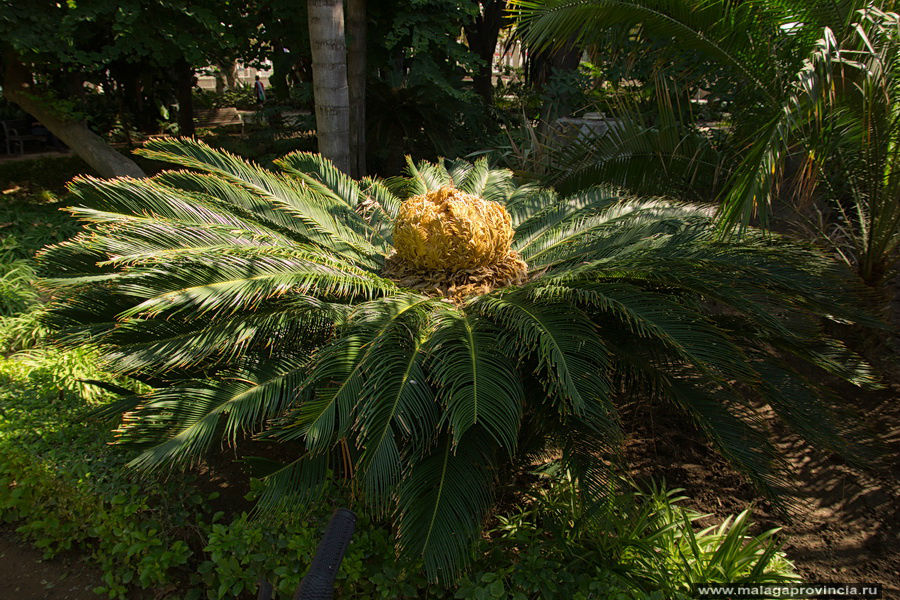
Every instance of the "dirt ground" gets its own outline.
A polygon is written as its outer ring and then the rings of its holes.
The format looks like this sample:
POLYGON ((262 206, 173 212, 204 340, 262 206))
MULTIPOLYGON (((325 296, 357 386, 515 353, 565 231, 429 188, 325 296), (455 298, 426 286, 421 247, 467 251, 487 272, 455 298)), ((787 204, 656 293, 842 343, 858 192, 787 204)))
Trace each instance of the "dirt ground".
POLYGON ((779 510, 772 502, 761 497, 750 484, 709 448, 681 430, 659 425, 640 426, 631 432, 626 452, 636 477, 664 478, 669 486, 684 488, 687 504, 705 513, 711 513, 718 520, 752 505, 754 518, 760 530, 782 526, 786 553, 807 582, 881 583, 885 599, 900 599, 900 463, 900 385, 894 384, 889 389, 867 398, 863 408, 873 423, 881 424, 882 440, 889 448, 884 464, 873 470, 854 469, 838 457, 823 455, 793 435, 776 427, 776 445, 786 454, 793 476, 789 484, 794 497, 782 497, 789 507, 779 510))
POLYGON ((0 600, 96 600, 100 597, 91 591, 102 584, 101 574, 98 568, 85 562, 78 553, 67 553, 50 560, 43 560, 41 552, 18 540, 13 527, 9 526, 0 526, 0 600))

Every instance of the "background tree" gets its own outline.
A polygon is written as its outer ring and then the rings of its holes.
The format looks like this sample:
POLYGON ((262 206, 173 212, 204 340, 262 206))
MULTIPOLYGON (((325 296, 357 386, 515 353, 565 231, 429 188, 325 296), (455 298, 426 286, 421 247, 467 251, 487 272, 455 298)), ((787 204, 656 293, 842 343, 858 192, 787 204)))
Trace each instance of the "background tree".
POLYGON ((144 172, 135 162, 119 153, 105 142, 100 136, 90 130, 84 122, 75 115, 68 113, 55 102, 50 94, 36 86, 32 70, 24 64, 15 50, 7 47, 3 54, 3 96, 13 102, 39 121, 54 135, 75 151, 79 156, 99 174, 103 176, 121 176, 144 177, 144 172))
POLYGON ((350 108, 350 139, 351 157, 350 174, 354 177, 360 177, 366 174, 366 97, 367 75, 367 13, 366 0, 347 0, 347 15, 346 13, 348 41, 348 84, 350 108))
POLYGON ((92 124, 85 121, 102 105, 118 113, 110 121, 118 121, 127 131, 131 113, 155 126, 161 109, 177 100, 179 106, 178 121, 184 134, 193 133, 192 98, 195 66, 205 66, 238 54, 248 43, 255 25, 242 2, 206 0, 192 3, 191 10, 165 2, 90 0, 62 3, 39 0, 1 0, 0 5, 0 37, 3 41, 3 76, 4 95, 40 121, 102 175, 142 175, 140 168, 132 161, 116 152, 91 130, 92 124))
POLYGON ((350 106, 347 73, 347 52, 343 0, 308 0, 309 35, 311 48, 317 136, 319 152, 331 160, 337 168, 346 173, 350 171, 351 164, 350 149, 350 106))
POLYGON ((493 63, 500 32, 506 21, 506 0, 488 0, 478 2, 478 10, 474 18, 464 25, 464 30, 468 47, 473 52, 482 60, 472 75, 474 91, 481 96, 485 103, 491 104, 493 100, 493 63))
POLYGON ((657 193, 691 194, 721 203, 721 226, 730 232, 755 222, 766 226, 774 207, 790 205, 821 240, 858 269, 860 276, 870 284, 880 284, 896 262, 900 233, 900 207, 897 142, 898 46, 900 18, 889 10, 895 3, 860 0, 838 3, 756 0, 750 2, 635 0, 610 3, 514 0, 526 38, 539 47, 556 48, 569 39, 589 48, 601 40, 610 28, 628 26, 673 42, 664 47, 646 49, 672 58, 692 76, 695 86, 680 84, 682 103, 690 108, 692 93, 704 88, 708 100, 727 105, 729 128, 717 128, 714 135, 699 135, 698 111, 676 109, 671 93, 658 94, 660 114, 670 115, 653 123, 631 110, 620 115, 627 126, 590 149, 576 148, 584 156, 562 168, 585 184, 609 180, 635 188, 657 187, 657 193), (666 168, 647 168, 647 157, 666 168))

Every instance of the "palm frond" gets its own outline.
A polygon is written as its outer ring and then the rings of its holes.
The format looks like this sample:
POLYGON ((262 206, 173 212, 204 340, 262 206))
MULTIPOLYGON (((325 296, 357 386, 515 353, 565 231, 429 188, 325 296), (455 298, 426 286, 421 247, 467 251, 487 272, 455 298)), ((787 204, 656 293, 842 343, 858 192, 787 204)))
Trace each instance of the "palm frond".
POLYGON ((447 310, 441 312, 436 331, 431 339, 429 374, 445 407, 445 418, 449 421, 454 443, 458 443, 471 427, 479 425, 512 456, 515 450, 524 396, 522 383, 516 372, 516 365, 500 351, 496 339, 500 332, 484 319, 478 319, 463 311, 447 310))
POLYGON ((471 431, 459 444, 455 445, 449 435, 443 437, 432 455, 415 465, 398 490, 399 545, 406 556, 423 556, 426 574, 432 579, 453 579, 461 565, 469 563, 472 544, 480 533, 483 520, 493 500, 491 485, 493 478, 490 468, 493 462, 490 454, 484 451, 484 445, 474 441, 476 431, 471 431))
POLYGON ((128 465, 143 470, 153 470, 167 464, 190 463, 202 457, 217 439, 222 438, 234 443, 241 434, 259 431, 267 420, 277 415, 298 398, 297 388, 305 372, 304 364, 282 359, 265 365, 254 374, 242 373, 216 381, 199 381, 186 383, 153 392, 131 413, 129 418, 151 420, 157 424, 147 431, 136 431, 126 426, 122 431, 122 438, 132 443, 154 444, 131 461, 128 465))
POLYGON ((309 239, 319 244, 356 255, 358 260, 368 265, 377 266, 380 253, 367 239, 367 234, 373 233, 369 225, 344 202, 306 187, 290 178, 270 172, 226 152, 213 149, 204 143, 194 140, 154 139, 148 142, 138 153, 148 158, 175 163, 187 167, 214 173, 258 195, 293 216, 296 223, 304 225, 309 239))
MULTIPOLYGON (((595 326, 586 315, 573 305, 566 306, 566 310, 560 310, 561 304, 546 304, 532 301, 519 292, 513 292, 506 294, 482 297, 471 308, 497 322, 504 332, 500 350, 511 356, 526 350, 537 360, 547 393, 550 397, 558 399, 560 411, 581 414, 590 406, 609 404, 610 391, 605 372, 609 365, 607 352, 596 332, 595 326)), ((616 428, 614 423, 608 423, 612 431, 616 428)))
POLYGON ((318 449, 332 442, 336 432, 346 435, 355 417, 353 411, 364 392, 366 367, 372 361, 378 362, 378 350, 395 339, 397 329, 404 329, 407 318, 417 320, 425 317, 435 299, 420 295, 403 293, 391 297, 360 304, 350 316, 340 336, 323 346, 314 358, 310 373, 302 387, 317 390, 316 398, 301 407, 295 419, 281 434, 282 439, 305 438, 309 447, 318 449))

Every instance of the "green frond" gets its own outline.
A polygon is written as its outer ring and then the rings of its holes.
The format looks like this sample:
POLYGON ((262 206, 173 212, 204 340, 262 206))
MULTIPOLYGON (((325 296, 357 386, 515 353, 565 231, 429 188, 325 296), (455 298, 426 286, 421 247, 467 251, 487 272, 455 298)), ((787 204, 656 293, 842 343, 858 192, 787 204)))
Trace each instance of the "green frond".
POLYGON ((81 175, 68 184, 68 188, 77 204, 69 210, 77 217, 89 223, 113 223, 125 220, 147 222, 162 220, 173 223, 201 226, 234 227, 262 233, 266 231, 255 223, 231 214, 228 207, 216 206, 201 195, 189 192, 173 193, 154 179, 141 179, 119 178, 111 180, 101 180, 81 175))
POLYGON ((376 179, 365 177, 362 181, 363 188, 366 195, 377 203, 385 215, 387 223, 386 227, 390 228, 399 211, 402 200, 382 181, 376 179))
POLYGON ((455 159, 444 159, 444 166, 453 185, 458 188, 468 175, 474 169, 474 164, 464 159, 457 158, 455 159))
POLYGON ((406 156, 406 160, 405 177, 399 178, 392 178, 385 181, 389 187, 397 195, 402 198, 424 194, 428 192, 439 188, 447 183, 432 171, 424 173, 420 172, 418 167, 410 156, 406 156))
POLYGON ((302 387, 316 390, 315 398, 301 407, 292 423, 288 424, 280 435, 285 439, 305 438, 309 447, 317 449, 329 444, 337 434, 346 435, 354 417, 351 413, 364 391, 366 367, 370 361, 378 362, 378 351, 395 338, 397 329, 404 330, 408 318, 417 321, 426 318, 435 299, 415 294, 399 293, 393 296, 360 304, 348 318, 339 335, 321 348, 314 357, 309 376, 302 387))
POLYGON ((161 372, 233 364, 239 361, 241 356, 252 353, 271 356, 311 349, 328 338, 333 332, 334 323, 346 315, 346 305, 323 303, 312 297, 300 297, 248 314, 241 313, 213 319, 150 319, 130 320, 119 324, 102 337, 103 344, 109 348, 102 353, 109 370, 120 373, 161 372))
POLYGON ((361 263, 371 266, 378 266, 381 254, 377 248, 367 241, 366 235, 371 233, 370 226, 344 202, 337 200, 331 195, 321 194, 288 177, 273 173, 226 152, 213 149, 200 141, 189 139, 156 139, 147 142, 138 153, 148 158, 169 162, 219 175, 230 182, 258 195, 293 216, 296 222, 306 227, 305 233, 310 240, 343 253, 353 253, 361 263))
POLYGON ((645 339, 654 338, 663 344, 673 358, 677 357, 703 372, 709 380, 725 385, 732 380, 754 382, 758 376, 744 353, 727 332, 716 327, 694 308, 658 292, 645 292, 635 286, 618 283, 604 283, 588 284, 582 283, 569 287, 536 285, 530 293, 537 300, 569 301, 577 304, 596 317, 595 321, 603 323, 612 318, 617 319, 635 335, 645 339))
POLYGON ((439 418, 438 406, 424 369, 427 322, 415 324, 406 322, 404 326, 399 323, 373 342, 360 368, 366 381, 357 400, 355 427, 360 451, 357 467, 368 499, 373 505, 388 509, 405 466, 414 458, 415 449, 424 447, 430 441, 439 418))
POLYGON ((526 252, 529 247, 539 241, 544 237, 548 237, 574 224, 579 227, 586 227, 588 218, 602 213, 613 204, 621 200, 621 196, 614 191, 606 188, 596 188, 561 199, 531 214, 528 218, 517 225, 513 248, 522 253, 526 252))
POLYGON ((741 470, 764 491, 771 495, 784 480, 786 464, 765 433, 765 421, 751 409, 745 408, 732 401, 733 393, 702 389, 686 381, 675 381, 669 380, 666 393, 674 403, 691 416, 695 423, 726 458, 741 470))
POLYGON ((483 197, 485 196, 485 189, 487 186, 491 172, 488 162, 486 158, 481 158, 475 162, 461 179, 458 174, 450 179, 454 181, 456 187, 464 192, 483 197))
MULTIPOLYGON (((597 333, 595 324, 574 305, 560 302, 549 304, 532 301, 519 292, 482 297, 472 304, 472 309, 497 323, 506 338, 501 340, 501 352, 508 356, 521 355, 523 349, 535 358, 547 393, 558 402, 560 413, 582 414, 590 407, 601 405, 609 406, 610 392, 607 370, 609 366, 608 353, 597 333)), ((606 423, 612 432, 617 429, 614 422, 606 423)), ((607 412, 613 414, 611 407, 607 412)))
POLYGON ((204 261, 182 260, 169 263, 171 270, 163 271, 153 266, 135 268, 125 272, 127 278, 120 283, 122 291, 142 300, 120 314, 120 318, 147 317, 164 313, 170 315, 188 312, 198 315, 215 314, 232 314, 241 310, 251 310, 261 303, 289 295, 315 295, 325 298, 338 298, 348 301, 368 299, 394 293, 397 289, 393 282, 322 256, 317 253, 303 253, 295 250, 287 257, 245 250, 238 253, 233 249, 229 252, 207 256, 204 261))
POLYGON ((458 444, 454 444, 449 434, 440 440, 433 454, 415 465, 398 490, 399 545, 404 555, 423 558, 426 574, 430 579, 451 580, 463 565, 470 561, 472 544, 480 534, 482 523, 493 501, 491 468, 494 462, 482 443, 477 443, 474 429, 458 444))
MULTIPOLYGON (((567 219, 563 209, 561 221, 533 237, 521 251, 521 255, 532 268, 551 268, 563 265, 618 258, 630 252, 638 252, 666 242, 673 234, 687 230, 688 237, 694 231, 708 229, 709 213, 691 207, 660 200, 629 200, 616 203, 611 203, 597 214, 590 215, 582 219, 567 219)), ((552 219, 557 214, 552 212, 547 215, 552 219)))
POLYGON ((346 204, 351 210, 356 208, 363 199, 363 195, 357 182, 334 166, 330 160, 318 154, 309 152, 293 152, 273 162, 285 171, 300 178, 307 184, 322 192, 326 191, 331 194, 333 198, 346 204))
POLYGON ((674 90, 670 92, 668 82, 664 79, 656 84, 661 90, 656 114, 646 115, 646 109, 623 101, 623 106, 615 108, 605 130, 585 133, 581 131, 567 140, 565 146, 549 148, 550 159, 553 169, 546 179, 548 183, 564 194, 598 185, 614 186, 636 196, 662 196, 697 202, 714 202, 727 176, 728 153, 698 128, 681 122, 675 103, 667 95, 676 95, 674 90))
POLYGON ((200 381, 184 383, 156 391, 141 400, 141 404, 131 414, 131 418, 154 422, 155 426, 145 432, 124 428, 122 440, 139 444, 155 444, 137 456, 129 465, 142 470, 152 470, 168 464, 176 463, 186 464, 198 460, 219 438, 235 443, 239 435, 259 431, 267 420, 276 416, 298 398, 298 386, 306 370, 302 363, 283 359, 263 366, 255 373, 242 373, 216 381, 200 381))
POLYGON ((496 340, 500 332, 488 321, 468 312, 448 309, 440 312, 436 331, 431 339, 429 373, 446 411, 446 417, 450 425, 454 443, 458 443, 471 427, 479 425, 512 456, 515 451, 524 398, 524 391, 521 379, 517 373, 515 361, 503 353, 496 340))
POLYGON ((262 478, 263 490, 257 501, 256 511, 262 513, 269 511, 287 510, 292 511, 302 510, 312 502, 323 499, 334 470, 330 453, 307 453, 262 478))
POLYGON ((153 181, 166 188, 176 197, 186 192, 193 197, 199 196, 203 202, 208 203, 227 211, 235 217, 254 222, 257 226, 294 242, 304 244, 310 243, 308 226, 295 218, 277 203, 271 202, 261 195, 246 187, 240 186, 217 174, 181 170, 177 171, 165 171, 153 177, 153 181))
POLYGON ((262 477, 263 489, 256 503, 255 511, 261 515, 267 512, 298 511, 305 509, 309 504, 324 499, 334 474, 338 470, 329 452, 307 452, 302 456, 283 465, 274 472, 262 477))
POLYGON ((502 201, 511 217, 513 226, 517 229, 523 223, 532 218, 534 214, 555 205, 559 202, 559 196, 554 190, 542 188, 532 185, 524 185, 505 195, 502 201))

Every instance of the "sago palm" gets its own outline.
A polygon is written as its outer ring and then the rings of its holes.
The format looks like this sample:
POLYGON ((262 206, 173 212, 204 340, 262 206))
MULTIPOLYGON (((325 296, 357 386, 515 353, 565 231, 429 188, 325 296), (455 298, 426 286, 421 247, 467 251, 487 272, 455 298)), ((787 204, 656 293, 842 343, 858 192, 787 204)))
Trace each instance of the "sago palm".
POLYGON ((808 439, 841 451, 841 431, 819 402, 816 373, 831 372, 863 384, 866 372, 840 344, 823 336, 816 313, 851 322, 860 314, 838 290, 849 289, 840 269, 809 248, 753 234, 738 244, 718 242, 706 210, 628 197, 602 187, 564 198, 551 190, 513 184, 510 172, 491 170, 485 161, 409 164, 406 177, 353 181, 317 155, 296 153, 277 161, 283 172, 272 172, 193 140, 155 140, 141 153, 188 168, 140 180, 79 178, 70 185, 85 232, 42 253, 53 289, 52 320, 70 343, 91 343, 103 352, 109 368, 150 384, 154 391, 110 405, 109 412, 123 413, 119 439, 145 446, 131 464, 141 470, 196 462, 207 452, 252 436, 284 442, 296 458, 269 477, 265 501, 310 498, 333 476, 351 480, 356 496, 375 512, 395 518, 401 551, 421 556, 430 575, 450 574, 465 563, 493 502, 495 487, 517 462, 542 450, 558 451, 587 493, 598 489, 622 435, 616 408, 619 401, 669 402, 685 413, 720 451, 762 486, 771 484, 779 474, 776 452, 766 439, 757 409, 763 402, 808 439))

